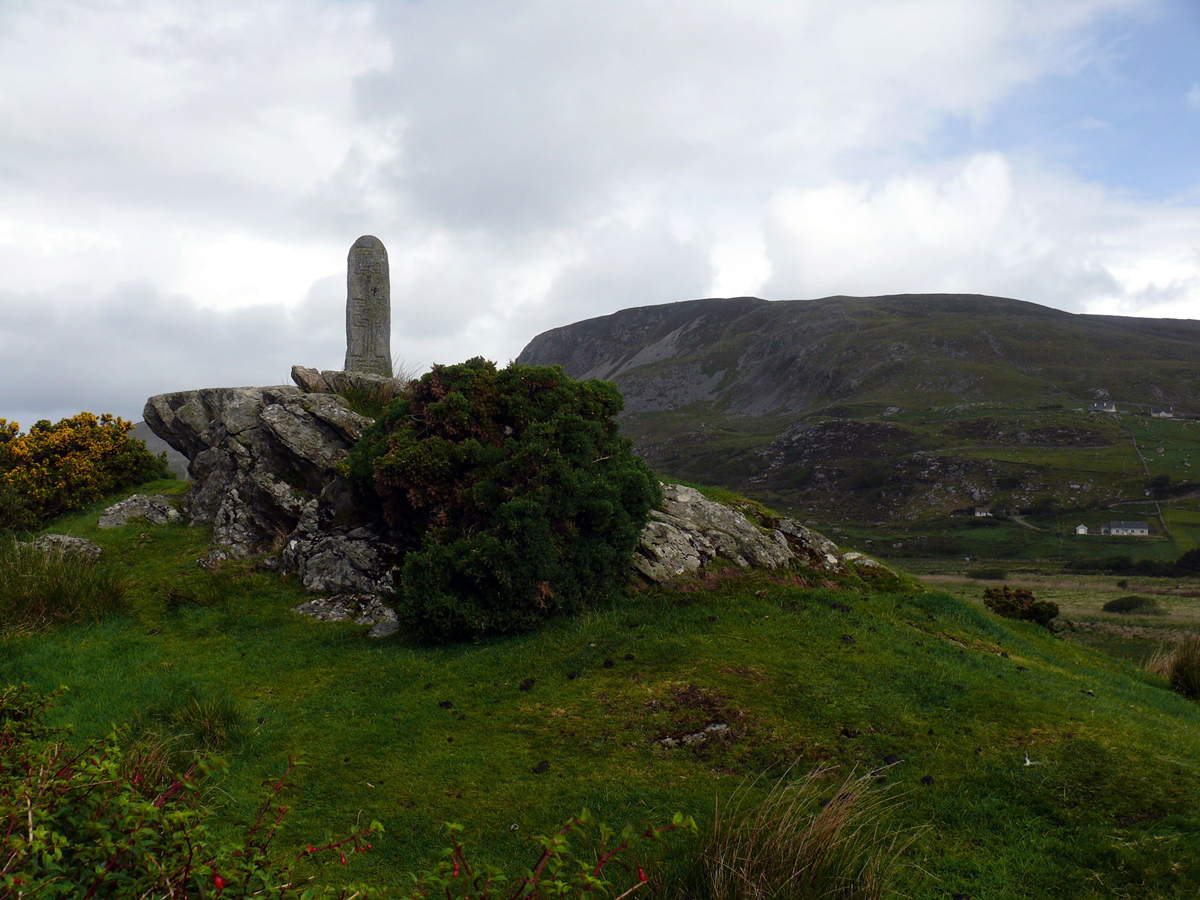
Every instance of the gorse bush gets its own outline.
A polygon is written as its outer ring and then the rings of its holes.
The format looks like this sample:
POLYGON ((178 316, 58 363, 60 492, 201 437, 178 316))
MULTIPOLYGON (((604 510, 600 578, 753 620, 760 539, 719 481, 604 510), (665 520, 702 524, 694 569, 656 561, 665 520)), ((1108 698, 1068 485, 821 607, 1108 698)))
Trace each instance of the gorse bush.
POLYGON ((455 366, 436 366, 393 403, 353 449, 344 469, 354 482, 380 498, 385 518, 411 542, 403 561, 397 602, 402 622, 418 636, 438 641, 528 630, 550 616, 591 606, 617 594, 626 582, 631 555, 650 509, 661 497, 657 479, 619 434, 615 418, 623 403, 614 385, 601 381, 576 382, 557 368, 511 365, 498 371, 493 363, 477 358, 455 366))
POLYGON ((1031 590, 1026 588, 1011 589, 1006 584, 1001 588, 986 588, 983 595, 985 606, 1002 617, 1035 622, 1046 627, 1059 613, 1059 606, 1054 601, 1038 601, 1031 590))
POLYGON ((0 529, 30 529, 66 511, 83 507, 119 489, 155 479, 170 477, 165 455, 155 456, 147 450, 144 443, 128 436, 133 424, 108 414, 97 417, 87 411, 53 424, 46 420, 39 421, 25 434, 20 433, 17 424, 0 420, 0 529))
POLYGON ((54 551, 47 551, 0 537, 0 633, 15 631, 36 631, 63 625, 93 622, 123 606, 132 582, 113 567, 54 551))

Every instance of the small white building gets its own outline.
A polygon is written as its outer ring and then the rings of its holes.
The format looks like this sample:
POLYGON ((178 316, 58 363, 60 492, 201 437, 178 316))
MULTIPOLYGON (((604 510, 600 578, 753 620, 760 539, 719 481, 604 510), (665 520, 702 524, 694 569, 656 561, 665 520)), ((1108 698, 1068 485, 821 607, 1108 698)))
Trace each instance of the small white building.
POLYGON ((1144 521, 1132 521, 1114 520, 1105 525, 1101 526, 1101 534, 1115 536, 1149 536, 1149 523, 1144 521))
POLYGON ((974 513, 975 517, 992 517, 993 515, 991 507, 974 507, 974 513))
POLYGON ((1151 407, 1151 416, 1155 418, 1160 418, 1169 419, 1174 418, 1174 414, 1172 408, 1168 407, 1151 407))
POLYGON ((1094 412, 1117 413, 1115 403, 1109 401, 1089 402, 1088 409, 1089 412, 1094 412))
POLYGON ((1085 535, 1089 534, 1089 530, 1087 526, 1083 524, 1079 524, 1075 529, 1075 534, 1080 535, 1085 535))

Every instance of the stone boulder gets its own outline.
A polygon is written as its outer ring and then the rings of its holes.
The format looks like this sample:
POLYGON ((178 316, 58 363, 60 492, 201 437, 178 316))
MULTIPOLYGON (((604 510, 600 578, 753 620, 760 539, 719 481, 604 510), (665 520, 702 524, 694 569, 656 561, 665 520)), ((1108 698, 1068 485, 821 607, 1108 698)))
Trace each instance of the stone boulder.
POLYGON ((849 572, 835 544, 791 519, 776 520, 773 528, 762 528, 754 524, 741 512, 728 505, 709 500, 697 491, 683 485, 663 485, 664 502, 662 508, 651 512, 651 518, 643 530, 633 561, 635 569, 651 581, 663 583, 698 573, 717 557, 728 559, 741 567, 774 570, 795 562, 827 574, 845 574, 849 572))
POLYGON ((296 365, 291 368, 291 378, 303 392, 318 394, 342 394, 355 391, 374 396, 396 396, 406 385, 405 380, 364 372, 322 370, 296 365))
POLYGON ((294 611, 323 622, 352 621, 356 624, 373 626, 368 633, 369 637, 380 638, 396 633, 399 628, 398 617, 394 610, 384 605, 377 596, 370 594, 339 594, 331 597, 311 600, 293 607, 294 611))
POLYGON ((98 527, 102 529, 110 529, 124 526, 134 519, 141 518, 151 525, 162 525, 181 520, 182 516, 168 497, 161 495, 152 496, 140 494, 136 494, 105 509, 99 518, 98 527))
POLYGON ((355 509, 349 486, 336 469, 372 420, 353 412, 336 393, 307 393, 295 386, 202 389, 155 396, 147 401, 143 417, 152 431, 186 456, 193 485, 185 504, 190 523, 213 526, 213 549, 204 564, 217 566, 223 558, 244 558, 283 549, 282 566, 299 572, 306 587, 315 591, 373 591, 390 589, 391 581, 386 524, 355 509), (334 523, 345 521, 354 525, 336 528, 334 523))
POLYGON ((55 534, 45 534, 30 542, 21 545, 49 555, 53 555, 65 558, 77 559, 91 563, 96 561, 100 558, 102 551, 101 546, 87 539, 67 535, 55 534))

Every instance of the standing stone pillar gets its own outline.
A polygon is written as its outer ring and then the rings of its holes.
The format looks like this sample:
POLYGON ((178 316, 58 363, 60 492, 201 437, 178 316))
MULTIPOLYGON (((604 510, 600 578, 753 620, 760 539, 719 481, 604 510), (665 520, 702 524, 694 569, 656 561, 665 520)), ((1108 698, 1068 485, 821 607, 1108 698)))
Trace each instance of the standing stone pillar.
POLYGON ((361 372, 387 376, 392 376, 392 359, 390 349, 390 280, 388 259, 385 247, 378 238, 368 235, 357 239, 349 251, 347 263, 347 297, 346 314, 347 350, 344 369, 348 372, 361 372))

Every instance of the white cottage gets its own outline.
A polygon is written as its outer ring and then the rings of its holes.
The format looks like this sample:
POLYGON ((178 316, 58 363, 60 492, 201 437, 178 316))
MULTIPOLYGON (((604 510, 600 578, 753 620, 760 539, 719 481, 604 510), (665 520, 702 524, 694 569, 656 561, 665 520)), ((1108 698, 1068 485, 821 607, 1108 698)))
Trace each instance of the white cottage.
POLYGON ((1149 536, 1149 523, 1144 521, 1134 521, 1114 520, 1101 527, 1101 534, 1115 536, 1149 536))
POLYGON ((1088 526, 1081 524, 1075 528, 1075 534, 1080 535, 1085 535, 1089 534, 1088 526))

